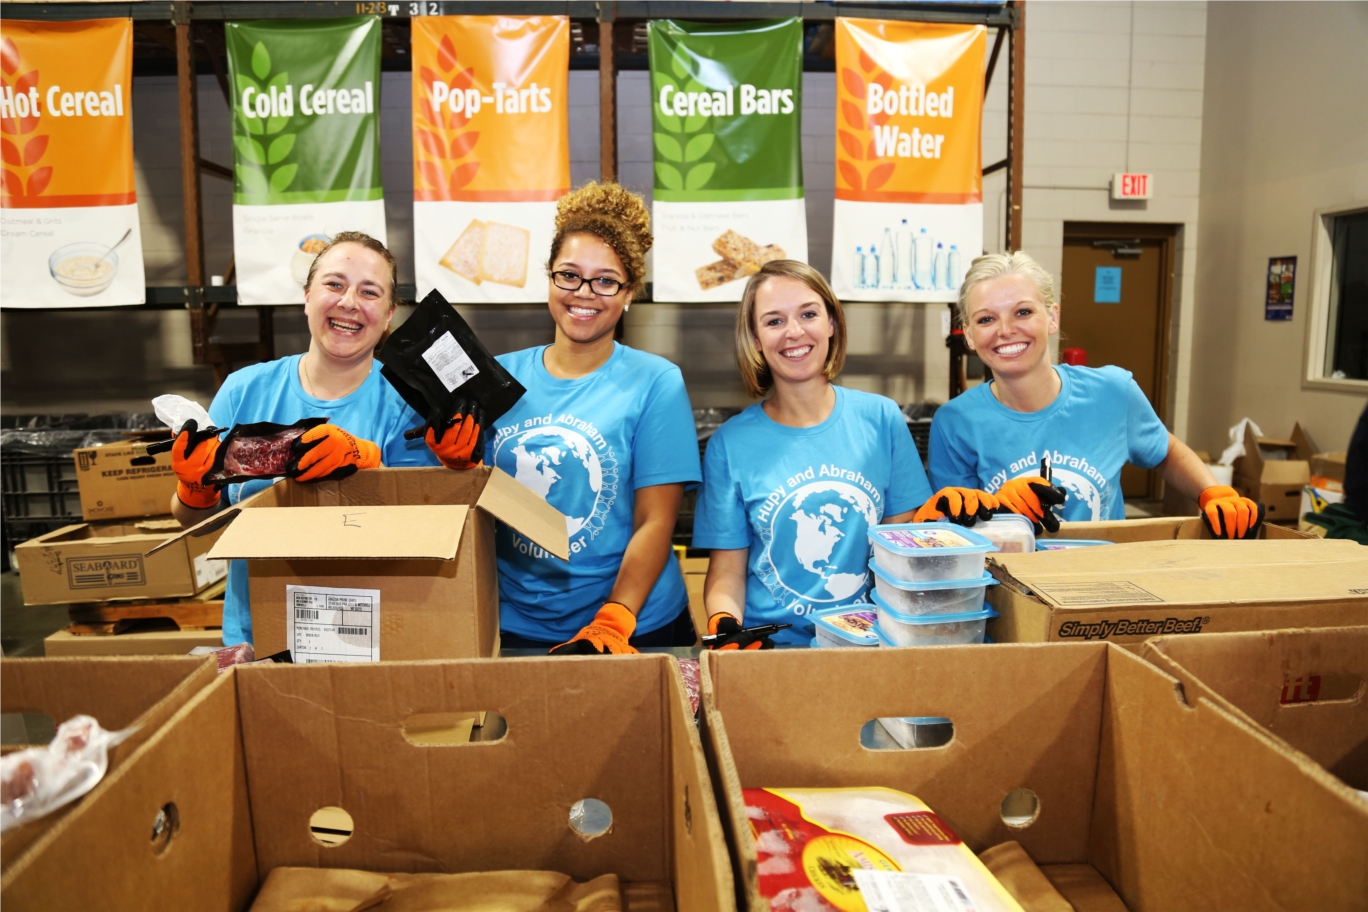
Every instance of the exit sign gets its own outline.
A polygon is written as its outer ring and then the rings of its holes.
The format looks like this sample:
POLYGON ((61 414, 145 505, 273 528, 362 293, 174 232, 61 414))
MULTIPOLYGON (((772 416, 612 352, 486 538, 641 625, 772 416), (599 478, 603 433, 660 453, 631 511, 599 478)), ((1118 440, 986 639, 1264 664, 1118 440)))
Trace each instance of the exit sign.
POLYGON ((1152 174, 1140 173, 1115 173, 1112 180, 1111 193, 1112 199, 1120 200, 1133 199, 1150 199, 1152 195, 1153 179, 1152 174))

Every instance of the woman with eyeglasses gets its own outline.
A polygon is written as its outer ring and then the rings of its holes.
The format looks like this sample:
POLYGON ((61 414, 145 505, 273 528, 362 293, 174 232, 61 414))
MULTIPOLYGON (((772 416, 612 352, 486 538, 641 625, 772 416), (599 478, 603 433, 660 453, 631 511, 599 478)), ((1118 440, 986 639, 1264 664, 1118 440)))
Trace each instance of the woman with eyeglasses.
POLYGON ((680 369, 668 361, 614 342, 614 328, 645 280, 645 255, 652 243, 648 210, 640 197, 614 184, 590 183, 560 200, 548 265, 548 307, 556 326, 554 343, 500 356, 498 360, 528 389, 526 395, 489 430, 484 458, 539 494, 567 517, 571 556, 568 563, 548 554, 502 523, 496 532, 503 648, 547 648, 554 654, 634 653, 639 646, 692 645, 694 636, 682 574, 670 545, 684 486, 701 481, 696 432, 680 369))

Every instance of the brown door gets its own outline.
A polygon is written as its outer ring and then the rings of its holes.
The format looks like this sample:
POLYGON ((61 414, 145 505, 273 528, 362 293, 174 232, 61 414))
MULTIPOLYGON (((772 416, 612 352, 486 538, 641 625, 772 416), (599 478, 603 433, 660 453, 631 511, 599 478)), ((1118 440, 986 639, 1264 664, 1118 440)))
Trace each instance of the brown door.
MULTIPOLYGON (((1110 225, 1066 226, 1061 285, 1061 348, 1083 348, 1087 366, 1117 365, 1129 371, 1160 417, 1165 419, 1166 331, 1168 319, 1172 230, 1166 226, 1110 225), (1168 236, 1154 237, 1157 228, 1168 236)), ((1128 465, 1121 472, 1124 497, 1158 497, 1157 474, 1128 465)))

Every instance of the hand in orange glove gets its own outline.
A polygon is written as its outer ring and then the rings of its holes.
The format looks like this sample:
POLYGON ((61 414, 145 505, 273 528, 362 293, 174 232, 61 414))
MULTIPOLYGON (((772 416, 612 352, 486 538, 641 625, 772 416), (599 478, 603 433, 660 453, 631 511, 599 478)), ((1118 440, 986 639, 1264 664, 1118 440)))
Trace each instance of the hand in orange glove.
POLYGON ((1065 490, 1054 486, 1042 476, 1011 478, 998 489, 997 497, 1001 505, 1013 512, 1027 517, 1037 526, 1036 531, 1039 535, 1042 525, 1046 531, 1053 533, 1059 531, 1059 519, 1051 510, 1052 506, 1062 505, 1068 496, 1065 490))
POLYGON ((381 468, 380 450, 375 443, 354 436, 332 424, 322 424, 308 430, 290 446, 294 457, 286 474, 301 482, 342 479, 361 469, 381 468))
POLYGON ((178 480, 177 496, 183 504, 194 509, 211 509, 219 503, 221 486, 211 484, 205 485, 201 480, 213 467, 220 442, 217 430, 199 431, 196 419, 190 419, 183 425, 172 446, 172 466, 178 480))
MULTIPOLYGON (((738 650, 758 650, 775 648, 773 642, 766 636, 756 636, 752 634, 743 633, 724 645, 714 648, 719 651, 738 650)), ((708 635, 733 635, 742 630, 741 622, 729 613, 721 612, 708 618, 708 635)))
POLYGON ((1207 488, 1200 493, 1199 506, 1204 524, 1214 537, 1229 539, 1255 539, 1265 516, 1265 506, 1241 495, 1231 487, 1218 485, 1207 488))
POLYGON ((427 445, 446 467, 454 469, 468 469, 482 464, 484 447, 484 425, 482 409, 475 403, 461 400, 456 403, 453 415, 429 426, 425 438, 427 445))
POLYGON ((946 487, 935 493, 914 515, 913 522, 920 523, 947 519, 951 522, 966 526, 971 525, 977 520, 988 520, 999 505, 998 499, 993 495, 981 490, 957 487, 946 487))
POLYGON ((590 623, 582 629, 570 640, 551 649, 549 655, 568 655, 637 654, 638 650, 628 642, 636 627, 636 617, 622 604, 610 601, 604 603, 590 623))

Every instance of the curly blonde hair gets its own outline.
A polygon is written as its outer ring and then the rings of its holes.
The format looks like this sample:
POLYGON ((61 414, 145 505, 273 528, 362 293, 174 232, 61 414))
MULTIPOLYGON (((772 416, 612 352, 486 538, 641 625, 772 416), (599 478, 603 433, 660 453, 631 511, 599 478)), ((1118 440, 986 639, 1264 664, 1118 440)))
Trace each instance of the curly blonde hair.
POLYGON ((600 183, 592 181, 561 198, 557 205, 556 232, 552 242, 546 269, 550 272, 564 242, 569 236, 582 233, 593 235, 613 249, 623 264, 633 296, 643 288, 645 273, 645 256, 653 244, 649 212, 642 198, 615 183, 600 183))

